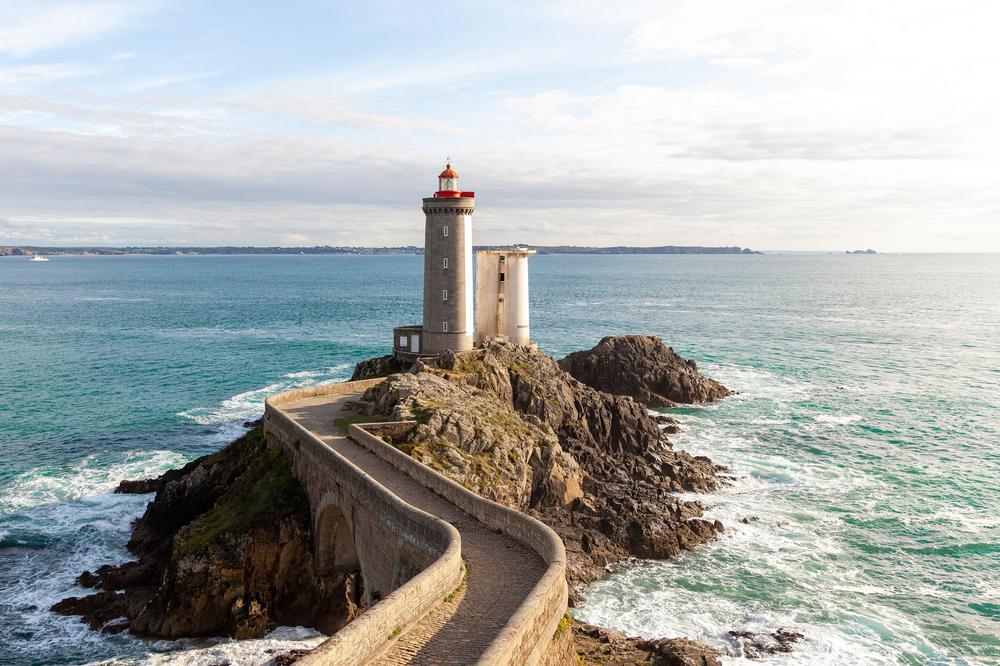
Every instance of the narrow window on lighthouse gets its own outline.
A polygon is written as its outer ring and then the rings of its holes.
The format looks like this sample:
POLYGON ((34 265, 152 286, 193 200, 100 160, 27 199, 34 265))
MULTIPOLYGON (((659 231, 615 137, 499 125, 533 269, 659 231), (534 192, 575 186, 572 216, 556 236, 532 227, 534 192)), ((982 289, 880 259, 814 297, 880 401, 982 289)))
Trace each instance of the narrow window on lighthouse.
POLYGON ((449 235, 449 230, 447 225, 446 225, 444 226, 443 227, 443 236, 446 237, 449 235))
POLYGON ((447 301, 448 299, 448 291, 443 289, 442 294, 443 301, 447 301))
POLYGON ((448 332, 448 322, 446 321, 445 320, 442 324, 442 331, 444 332, 448 332))
POLYGON ((443 269, 447 269, 448 267, 448 258, 446 257, 444 258, 443 259, 443 269))

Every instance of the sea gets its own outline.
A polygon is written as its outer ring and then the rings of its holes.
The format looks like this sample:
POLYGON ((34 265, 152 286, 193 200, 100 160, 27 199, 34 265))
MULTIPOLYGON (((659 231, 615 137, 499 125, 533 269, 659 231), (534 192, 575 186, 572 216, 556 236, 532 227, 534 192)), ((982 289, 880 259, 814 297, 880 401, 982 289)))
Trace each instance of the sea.
MULTIPOLYGON (((537 256, 531 260, 531 334, 542 350, 557 357, 595 345, 605 335, 654 334, 739 394, 717 403, 669 410, 683 425, 673 445, 726 466, 729 482, 711 495, 691 495, 726 526, 721 539, 669 561, 629 561, 613 566, 574 612, 582 620, 645 637, 688 636, 727 651, 725 664, 1000 664, 1000 255, 769 255, 537 256), (774 632, 781 627, 804 635, 792 652, 751 660, 727 634, 732 631, 774 632)), ((148 641, 126 634, 108 637, 47 609, 60 598, 85 593, 73 581, 82 570, 130 559, 124 543, 150 497, 111 494, 120 479, 152 476, 225 445, 261 412, 265 396, 293 388, 346 379, 357 361, 389 351, 392 326, 421 321, 422 257, 415 256, 55 256, 47 264, 0 257, 0 664, 262 664, 280 650, 316 645, 323 637, 308 628, 282 627, 261 640, 148 641)))

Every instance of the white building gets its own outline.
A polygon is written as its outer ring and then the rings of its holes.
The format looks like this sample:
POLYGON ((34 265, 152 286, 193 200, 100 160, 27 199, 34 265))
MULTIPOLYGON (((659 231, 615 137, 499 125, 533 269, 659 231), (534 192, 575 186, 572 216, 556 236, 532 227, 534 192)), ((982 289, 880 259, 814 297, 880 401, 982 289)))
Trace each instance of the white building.
POLYGON ((536 252, 525 248, 507 248, 506 249, 484 250, 476 252, 476 293, 475 338, 477 345, 481 345, 489 339, 504 338, 516 344, 530 345, 528 258, 536 252))

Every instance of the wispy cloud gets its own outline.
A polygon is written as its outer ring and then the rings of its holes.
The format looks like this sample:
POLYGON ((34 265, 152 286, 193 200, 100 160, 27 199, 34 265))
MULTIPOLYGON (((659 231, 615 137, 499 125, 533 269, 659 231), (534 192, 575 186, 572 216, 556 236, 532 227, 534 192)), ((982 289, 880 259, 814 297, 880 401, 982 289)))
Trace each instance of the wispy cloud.
POLYGON ((29 3, 16 0, 2 0, 0 4, 0 14, 3 18, 0 28, 0 52, 19 57, 24 57, 37 52, 61 48, 96 38, 124 26, 150 9, 150 4, 137 0, 133 2, 95 1, 80 0, 72 1, 33 0, 29 3))
POLYGON ((141 15, 152 7, 113 0, 14 4, 0 0, 0 216, 0 240, 153 243, 304 243, 421 243, 419 199, 432 189, 440 160, 450 153, 481 200, 476 217, 477 242, 737 244, 769 248, 1000 249, 1000 121, 1000 90, 993 82, 1000 44, 992 35, 1000 9, 974 0, 826 3, 819 0, 665 0, 612 5, 593 0, 443 6, 462 28, 442 47, 439 23, 422 11, 395 5, 392 12, 335 4, 304 8, 289 32, 285 10, 265 8, 237 15, 210 5, 180 5, 165 13, 154 39, 146 39, 141 15))
POLYGON ((14 86, 20 84, 32 84, 70 78, 90 76, 97 74, 99 70, 89 67, 80 65, 55 63, 56 64, 37 64, 8 67, 0 67, 0 85, 7 86, 14 86))
POLYGON ((140 93, 187 83, 215 78, 225 74, 224 70, 216 70, 212 71, 170 74, 146 78, 142 79, 131 84, 130 89, 134 92, 140 93))

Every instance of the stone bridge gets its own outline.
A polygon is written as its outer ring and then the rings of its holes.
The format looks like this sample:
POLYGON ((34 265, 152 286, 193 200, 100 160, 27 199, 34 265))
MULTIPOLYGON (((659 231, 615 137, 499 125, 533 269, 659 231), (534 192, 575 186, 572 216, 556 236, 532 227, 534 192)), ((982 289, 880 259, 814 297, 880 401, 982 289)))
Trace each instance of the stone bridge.
POLYGON ((325 385, 276 395, 266 401, 264 426, 269 445, 282 446, 307 493, 312 512, 317 563, 320 571, 361 570, 368 610, 300 660, 304 664, 475 664, 486 665, 575 663, 571 642, 560 623, 567 609, 566 558, 562 541, 549 527, 531 517, 480 497, 386 443, 378 434, 413 426, 405 423, 351 424, 344 430, 347 404, 381 379, 325 385))

